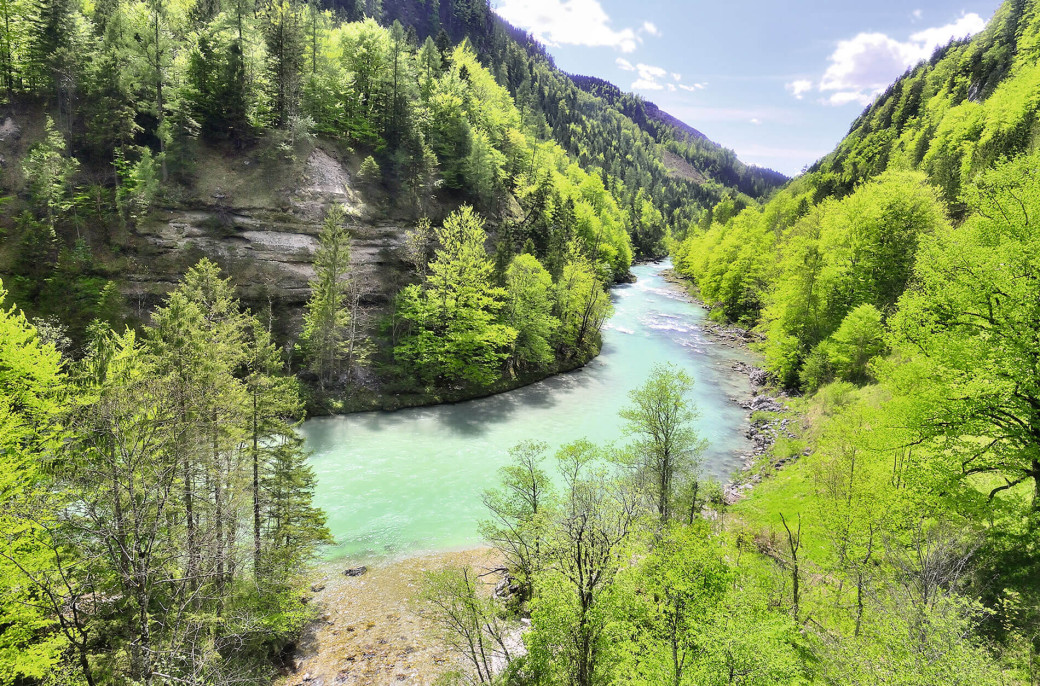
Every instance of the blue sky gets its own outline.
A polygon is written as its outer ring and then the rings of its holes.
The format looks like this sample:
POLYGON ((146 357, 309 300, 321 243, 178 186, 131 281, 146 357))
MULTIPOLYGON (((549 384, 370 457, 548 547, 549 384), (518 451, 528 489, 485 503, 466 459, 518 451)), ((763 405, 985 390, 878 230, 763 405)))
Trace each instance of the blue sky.
POLYGON ((492 0, 492 6, 507 20, 532 32, 548 46, 559 67, 569 72, 602 77, 643 96, 735 152, 745 161, 794 174, 834 148, 867 103, 905 70, 952 37, 962 37, 980 30, 1000 5, 1000 0, 683 0, 492 0))

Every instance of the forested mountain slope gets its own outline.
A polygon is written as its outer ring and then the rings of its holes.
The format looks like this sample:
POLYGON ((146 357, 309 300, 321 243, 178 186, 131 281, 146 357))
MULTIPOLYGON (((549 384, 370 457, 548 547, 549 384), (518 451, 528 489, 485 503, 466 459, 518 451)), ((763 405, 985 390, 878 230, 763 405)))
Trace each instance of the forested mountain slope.
POLYGON ((485 218, 499 284, 513 256, 529 250, 558 282, 573 246, 606 283, 624 276, 633 257, 663 254, 666 236, 731 195, 741 207, 769 193, 782 177, 743 166, 732 153, 645 115, 656 109, 630 96, 599 98, 583 91, 554 65, 540 45, 495 17, 485 0, 368 2, 322 9, 314 4, 215 2, 185 0, 121 1, 82 6, 74 0, 24 1, 3 5, 0 68, 6 108, 0 133, 1 177, 6 199, 0 219, 6 238, 0 252, 0 272, 13 300, 33 318, 53 318, 80 347, 89 321, 98 317, 114 323, 144 321, 186 271, 204 255, 220 264, 251 308, 270 311, 278 339, 292 343, 301 331, 300 313, 315 274, 311 264, 326 207, 345 206, 353 240, 354 332, 379 361, 398 366, 383 325, 404 285, 422 276, 416 257, 430 257, 432 246, 410 251, 407 234, 423 216, 438 224, 457 207, 469 203, 485 218))
MULTIPOLYGON (((470 39, 480 55, 523 108, 529 108, 544 118, 552 137, 584 164, 595 165, 624 183, 619 195, 633 207, 640 190, 661 211, 668 226, 682 226, 701 209, 715 205, 731 188, 760 201, 787 180, 782 174, 742 164, 733 153, 638 96, 626 93, 613 84, 593 77, 570 75, 559 70, 543 47, 529 35, 508 24, 488 10, 486 0, 452 0, 441 3, 418 0, 393 0, 381 3, 385 21, 399 20, 418 27, 420 38, 444 31, 454 40, 470 39), (676 153, 697 171, 698 179, 693 182, 676 168, 655 144, 676 153)), ((657 235, 646 226, 634 235, 637 250, 652 251, 657 235)))
POLYGON ((910 70, 863 112, 836 150, 790 184, 768 204, 736 215, 728 205, 707 232, 695 230, 674 250, 681 270, 697 280, 703 295, 727 319, 758 326, 768 334, 767 352, 771 369, 789 386, 819 383, 798 377, 807 364, 823 364, 816 347, 837 331, 848 313, 867 304, 887 318, 912 277, 915 253, 921 238, 982 211, 977 200, 996 191, 979 189, 980 175, 1007 159, 1033 155, 1040 132, 1040 19, 1035 1, 1017 0, 1003 4, 985 31, 967 42, 953 43, 937 51, 931 59, 910 70))
POLYGON ((1001 6, 985 30, 968 41, 953 43, 909 71, 865 110, 836 149, 760 208, 717 207, 710 227, 695 227, 673 247, 677 268, 693 279, 717 319, 738 322, 759 332, 769 371, 779 385, 804 394, 791 404, 803 412, 800 430, 783 437, 755 470, 765 478, 735 511, 736 526, 777 533, 781 544, 765 553, 794 569, 794 614, 812 615, 819 639, 837 661, 819 665, 832 683, 985 683, 1036 683, 1040 640, 1040 556, 1036 545, 1040 522, 1040 375, 1040 222, 1040 1, 1009 0, 1001 6), (988 674, 968 677, 967 667, 985 665, 979 655, 954 668, 960 650, 982 646, 1000 665, 988 674), (957 622, 966 644, 938 638, 957 622), (797 587, 798 568, 816 573, 809 584, 797 587))

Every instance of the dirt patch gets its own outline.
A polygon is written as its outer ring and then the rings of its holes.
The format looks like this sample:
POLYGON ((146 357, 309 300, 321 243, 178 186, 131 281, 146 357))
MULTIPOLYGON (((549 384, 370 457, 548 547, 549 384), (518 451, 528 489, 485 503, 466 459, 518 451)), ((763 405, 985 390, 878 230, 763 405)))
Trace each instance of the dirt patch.
POLYGON ((349 186, 349 177, 347 173, 339 163, 321 148, 315 148, 306 161, 305 171, 307 183, 303 190, 319 194, 334 195, 345 195, 349 186))
POLYGON ((672 176, 688 180, 698 184, 703 184, 708 180, 703 174, 681 157, 666 149, 661 146, 662 161, 672 176))
POLYGON ((21 135, 21 129, 15 122, 12 117, 6 117, 0 127, 0 142, 4 142, 18 140, 21 135))
POLYGON ((277 681, 278 686, 317 686, 413 684, 432 684, 438 676, 457 666, 457 656, 444 648, 427 622, 417 614, 416 600, 424 572, 455 565, 468 565, 480 571, 498 566, 494 552, 487 548, 467 551, 426 555, 393 562, 367 563, 368 570, 363 576, 347 577, 342 572, 358 565, 347 561, 324 565, 312 583, 320 590, 312 594, 321 617, 306 634, 294 659, 294 672, 277 681))
POLYGON ((343 206, 348 215, 357 216, 364 214, 363 204, 357 193, 352 187, 349 173, 343 164, 318 146, 307 156, 302 182, 295 203, 297 210, 319 221, 328 202, 338 202, 343 206))

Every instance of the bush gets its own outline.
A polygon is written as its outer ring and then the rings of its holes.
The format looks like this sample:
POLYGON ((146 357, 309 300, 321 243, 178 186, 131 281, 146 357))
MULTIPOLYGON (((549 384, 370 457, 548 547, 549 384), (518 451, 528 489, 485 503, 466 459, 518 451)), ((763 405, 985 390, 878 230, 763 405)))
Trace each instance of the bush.
POLYGON ((378 183, 382 180, 382 171, 379 165, 372 156, 368 156, 363 162, 357 175, 359 180, 363 183, 369 185, 374 185, 378 183))

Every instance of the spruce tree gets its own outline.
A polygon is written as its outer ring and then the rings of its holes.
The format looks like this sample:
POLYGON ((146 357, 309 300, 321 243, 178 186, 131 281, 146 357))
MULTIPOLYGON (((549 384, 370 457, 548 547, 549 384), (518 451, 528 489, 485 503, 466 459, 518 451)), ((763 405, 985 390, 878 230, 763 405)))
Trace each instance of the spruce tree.
POLYGON ((335 379, 340 370, 347 340, 350 315, 346 290, 350 266, 350 236, 344 223, 345 215, 341 205, 332 205, 326 213, 319 238, 319 247, 315 256, 315 276, 310 284, 312 293, 305 310, 301 346, 310 369, 317 377, 322 390, 335 379))

